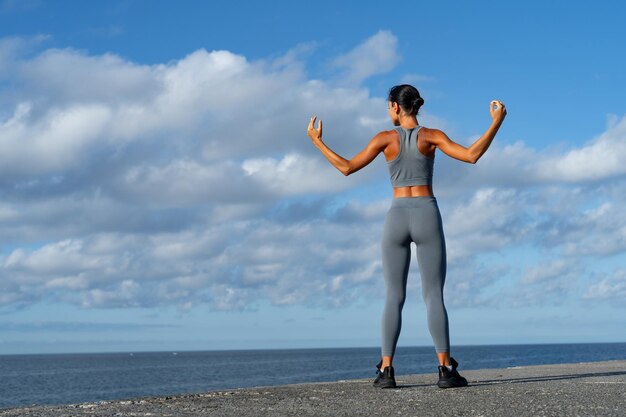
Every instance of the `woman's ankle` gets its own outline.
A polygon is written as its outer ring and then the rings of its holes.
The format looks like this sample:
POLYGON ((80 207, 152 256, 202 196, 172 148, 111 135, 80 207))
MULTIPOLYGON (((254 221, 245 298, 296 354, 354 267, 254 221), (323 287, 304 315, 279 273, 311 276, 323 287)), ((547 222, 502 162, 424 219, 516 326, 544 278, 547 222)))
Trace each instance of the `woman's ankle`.
POLYGON ((438 352, 437 354, 440 366, 449 366, 451 365, 450 358, 450 353, 448 352, 438 352))
POLYGON ((392 366, 392 364, 393 358, 388 356, 383 356, 382 359, 382 364, 380 369, 383 370, 387 367, 392 366))

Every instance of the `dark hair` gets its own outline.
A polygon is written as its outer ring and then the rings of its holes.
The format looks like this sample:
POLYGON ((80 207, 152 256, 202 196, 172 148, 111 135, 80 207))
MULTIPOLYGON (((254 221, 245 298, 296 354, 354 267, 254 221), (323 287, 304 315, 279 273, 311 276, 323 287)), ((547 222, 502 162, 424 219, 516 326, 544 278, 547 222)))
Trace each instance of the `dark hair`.
POLYGON ((403 84, 392 87, 389 91, 388 101, 393 102, 397 102, 405 112, 411 115, 417 115, 420 108, 424 103, 423 99, 416 88, 407 84, 403 84))

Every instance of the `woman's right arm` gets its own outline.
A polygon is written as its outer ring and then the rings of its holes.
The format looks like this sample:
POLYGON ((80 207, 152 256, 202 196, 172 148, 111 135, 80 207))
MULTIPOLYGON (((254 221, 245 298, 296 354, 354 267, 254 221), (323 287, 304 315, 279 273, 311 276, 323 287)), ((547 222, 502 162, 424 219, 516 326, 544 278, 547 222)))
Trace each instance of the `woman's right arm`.
POLYGON ((374 137, 362 151, 349 160, 344 158, 330 149, 322 140, 322 120, 319 121, 319 127, 315 129, 314 124, 317 117, 315 116, 311 118, 307 131, 308 135, 312 140, 314 144, 332 165, 344 175, 347 176, 359 170, 373 161, 378 154, 384 151, 387 144, 383 132, 380 133, 374 137))
POLYGON ((474 164, 479 160, 482 155, 486 152, 505 118, 507 113, 504 104, 499 101, 493 100, 490 104, 490 111, 492 119, 492 123, 486 132, 468 148, 461 145, 453 141, 443 132, 439 130, 434 130, 432 136, 429 141, 447 155, 458 160, 474 164))

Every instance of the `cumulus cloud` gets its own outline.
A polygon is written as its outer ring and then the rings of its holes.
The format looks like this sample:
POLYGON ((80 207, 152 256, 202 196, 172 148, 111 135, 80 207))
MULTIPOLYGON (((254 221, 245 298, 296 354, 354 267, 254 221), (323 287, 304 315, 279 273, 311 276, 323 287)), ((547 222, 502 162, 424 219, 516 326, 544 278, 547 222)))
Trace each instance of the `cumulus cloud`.
POLYGON ((13 92, 15 99, 13 111, 0 123, 1 149, 0 169, 3 177, 24 178, 55 173, 102 163, 119 163, 126 156, 132 157, 131 165, 145 158, 151 163, 164 158, 193 156, 199 164, 233 161, 247 157, 274 157, 277 153, 310 154, 316 151, 305 135, 308 118, 314 111, 324 116, 324 109, 333 109, 327 121, 342 145, 359 150, 372 135, 385 124, 379 113, 381 99, 370 97, 367 91, 359 87, 330 86, 320 80, 307 80, 306 75, 291 54, 271 61, 250 62, 244 57, 225 51, 198 50, 173 63, 148 66, 127 61, 111 54, 92 56, 70 49, 44 51, 33 58, 15 58, 7 77, 20 82, 13 92), (354 100, 343 100, 350 95, 354 100))
POLYGON ((448 265, 444 290, 446 306, 454 308, 473 308, 498 307, 502 305, 500 293, 494 297, 495 286, 502 283, 510 272, 511 266, 505 264, 497 263, 486 264, 473 260, 468 259, 462 262, 450 262, 448 265))
POLYGON ((570 297, 579 290, 581 276, 586 272, 576 259, 552 259, 538 262, 526 268, 519 281, 519 286, 506 290, 501 299, 506 304, 512 306, 545 305, 549 304, 562 305, 570 301, 570 297))
POLYGON ((557 213, 551 212, 541 224, 539 234, 543 239, 544 244, 561 247, 564 253, 571 256, 608 256, 617 254, 626 250, 626 220, 622 214, 624 208, 609 201, 601 201, 589 208, 573 207, 565 207, 557 213))
POLYGON ((618 117, 614 116, 609 121, 606 131, 591 140, 581 147, 575 148, 551 147, 544 149, 534 149, 519 141, 511 144, 501 145, 496 141, 488 151, 475 166, 462 165, 445 157, 439 159, 441 167, 437 166, 435 171, 440 173, 438 183, 456 192, 460 189, 481 186, 492 186, 496 187, 511 186, 522 188, 541 186, 587 186, 598 187, 602 181, 614 181, 625 178, 626 169, 622 162, 626 156, 626 116, 618 117))
POLYGON ((571 266, 563 259, 559 259, 554 261, 550 261, 543 264, 537 265, 529 268, 523 276, 521 281, 525 284, 531 284, 549 281, 562 277, 568 273, 571 266))
POLYGON ((397 51, 397 39, 391 32, 382 30, 344 55, 338 57, 334 60, 334 64, 345 71, 344 76, 344 81, 357 84, 374 75, 384 73, 394 68, 402 60, 397 51))
MULTIPOLYGON (((13 110, 0 122, 2 186, 5 195, 0 216, 0 227, 18 247, 2 254, 3 304, 28 303, 50 298, 87 307, 146 307, 169 302, 188 308, 193 302, 208 303, 217 309, 247 308, 261 293, 277 304, 299 303, 327 287, 333 276, 343 276, 340 280, 360 282, 333 260, 327 262, 334 275, 322 274, 313 261, 334 251, 317 243, 311 227, 284 229, 282 223, 257 221, 255 216, 270 211, 280 197, 311 193, 332 193, 358 183, 359 179, 336 182, 330 168, 309 156, 314 150, 304 131, 312 108, 322 110, 332 104, 334 115, 343 116, 335 131, 344 132, 343 143, 362 144, 362 133, 370 136, 376 124, 371 122, 378 100, 359 87, 331 87, 320 81, 307 79, 293 52, 272 61, 251 62, 227 51, 196 51, 180 60, 152 66, 133 63, 112 54, 93 56, 71 49, 50 49, 32 57, 19 54, 17 39, 2 43, 8 62, 2 75, 13 82, 13 110), (302 252, 294 251, 297 239, 308 239, 315 248, 302 252), (362 98, 361 102, 335 106, 346 93, 362 98), (295 265, 306 258, 311 272, 295 265), (284 114, 285 120, 277 122, 275 114, 284 114), (293 254, 293 262, 283 262, 288 254, 293 254), (273 156, 283 151, 289 152, 277 159, 273 156), (246 125, 239 125, 245 113, 246 125)), ((334 285, 335 305, 342 296, 337 279, 334 285)), ((350 265, 364 258, 358 255, 350 265)))
POLYGON ((598 281, 588 286, 584 294, 584 298, 592 300, 609 300, 617 303, 622 306, 625 306, 626 296, 626 270, 621 269, 617 271, 613 274, 598 281))
POLYGON ((467 199, 461 200, 450 209, 446 205, 445 201, 440 204, 445 217, 444 229, 447 235, 448 257, 449 262, 462 262, 479 252, 486 252, 497 251, 525 240, 532 229, 532 223, 525 209, 528 205, 527 196, 514 189, 488 188, 479 188, 467 199))
POLYGON ((626 157, 626 117, 611 120, 608 130, 579 149, 572 149, 557 157, 553 155, 538 163, 536 171, 538 178, 545 181, 582 182, 604 180, 614 177, 620 177, 626 175, 626 166, 623 162, 626 157))
POLYGON ((319 220, 314 224, 298 223, 288 224, 271 221, 257 220, 214 226, 204 225, 204 230, 144 235, 116 234, 99 234, 91 237, 54 242, 33 250, 18 248, 1 258, 2 292, 7 302, 26 302, 50 298, 87 307, 149 307, 161 304, 209 303, 214 309, 252 309, 260 296, 269 299, 276 304, 341 305, 358 295, 357 286, 370 285, 381 276, 377 239, 369 239, 370 230, 353 231, 352 225, 319 220), (353 245, 353 239, 361 243, 353 245))
MULTIPOLYGON (((385 165, 382 159, 347 179, 327 163, 305 135, 310 115, 324 118, 326 142, 346 158, 358 153, 375 133, 389 127, 382 109, 386 98, 374 96, 360 84, 365 78, 391 70, 400 61, 395 35, 383 30, 333 61, 338 74, 329 81, 309 78, 300 46, 274 59, 252 61, 228 51, 197 50, 177 60, 149 66, 110 54, 94 55, 68 48, 22 53, 22 45, 37 45, 37 40, 0 40, 0 75, 6 86, 0 105, 0 230, 3 248, 0 254, 0 306, 25 306, 49 300, 91 308, 175 306, 184 311, 204 304, 215 310, 252 310, 263 300, 279 305, 343 307, 365 297, 379 298, 384 288, 380 258, 380 235, 389 200, 388 182, 382 190, 385 165)), ((509 295, 519 306, 536 303, 538 293, 572 293, 565 277, 587 269, 585 258, 614 256, 626 249, 622 169, 615 161, 622 157, 626 117, 615 120, 604 132, 579 149, 534 149, 521 142, 491 149, 475 167, 437 156, 436 183, 448 246, 447 291, 455 293, 449 304, 459 307, 495 305, 509 295), (536 266, 516 266, 497 258, 529 245, 555 259, 536 266), (585 161, 588 175, 580 176, 574 168, 585 161), (614 152, 603 165, 599 157, 603 152, 614 152)), ((619 278, 612 278, 586 294, 619 293, 619 278)), ((427 114, 425 122, 445 126, 445 120, 427 114)), ((412 279, 410 286, 419 287, 419 280, 412 279)), ((414 260, 411 274, 418 274, 414 260)))
POLYGON ((325 192, 336 192, 347 189, 356 184, 355 176, 346 181, 338 181, 338 171, 326 162, 314 157, 307 157, 297 154, 287 154, 280 160, 269 158, 260 159, 256 158, 248 159, 243 162, 242 167, 246 173, 257 185, 278 195, 289 196, 289 195, 325 192))

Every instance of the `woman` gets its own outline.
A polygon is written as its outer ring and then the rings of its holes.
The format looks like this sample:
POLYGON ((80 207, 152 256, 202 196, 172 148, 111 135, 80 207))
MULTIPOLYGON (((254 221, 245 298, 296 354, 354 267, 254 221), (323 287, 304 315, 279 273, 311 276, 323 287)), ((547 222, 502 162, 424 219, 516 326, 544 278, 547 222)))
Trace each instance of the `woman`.
POLYGON ((443 291, 446 269, 446 249, 440 214, 432 188, 433 167, 436 148, 454 159, 475 164, 488 149, 507 113, 502 102, 495 100, 490 103, 491 125, 483 135, 468 148, 454 142, 442 131, 419 126, 417 114, 424 101, 416 88, 410 85, 399 85, 390 89, 388 97, 388 112, 395 129, 378 133, 360 153, 350 160, 345 159, 331 150, 322 140, 322 119, 315 129, 316 116, 311 118, 308 128, 308 136, 331 164, 346 176, 359 170, 370 163, 379 153, 383 153, 387 161, 393 189, 393 201, 385 219, 382 242, 383 269, 386 288, 386 300, 382 320, 382 359, 376 366, 378 370, 374 386, 382 388, 394 388, 396 384, 392 362, 401 328, 401 314, 405 300, 407 279, 410 260, 410 242, 415 243, 422 284, 422 294, 426 305, 429 330, 433 339, 439 362, 439 388, 465 387, 468 381, 457 372, 458 363, 450 355, 448 320, 443 298, 443 291))

